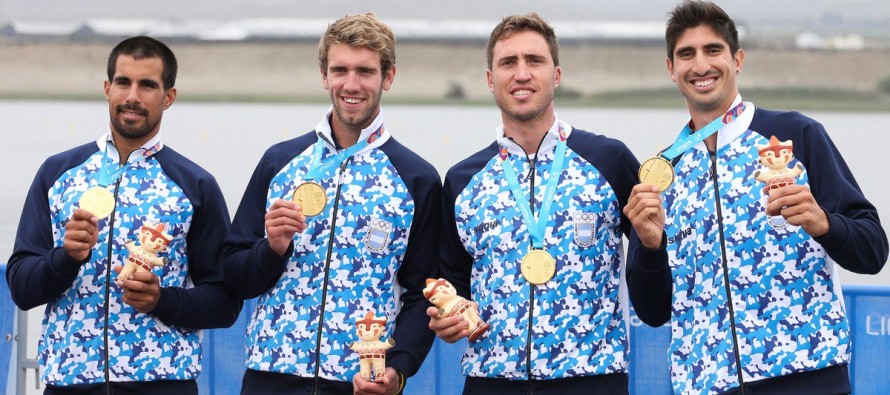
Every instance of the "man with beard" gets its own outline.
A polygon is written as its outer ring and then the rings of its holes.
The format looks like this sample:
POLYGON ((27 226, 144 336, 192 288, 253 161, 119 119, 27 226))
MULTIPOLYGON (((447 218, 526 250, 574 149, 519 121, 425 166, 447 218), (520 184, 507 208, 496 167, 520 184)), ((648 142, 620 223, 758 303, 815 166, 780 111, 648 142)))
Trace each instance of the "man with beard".
MULTIPOLYGON (((561 80, 557 42, 553 29, 535 13, 505 17, 492 33, 488 45, 488 85, 501 112, 503 125, 496 132, 497 141, 449 169, 443 190, 443 238, 440 272, 454 285, 460 295, 478 303, 481 318, 491 326, 485 334, 470 343, 463 359, 464 394, 534 393, 539 394, 626 394, 628 390, 626 306, 621 286, 622 236, 630 231, 630 224, 620 212, 636 180, 637 160, 621 142, 574 128, 556 117, 553 105, 554 93, 561 80)), ((468 323, 459 315, 442 319, 433 307, 428 309, 431 330, 450 343, 468 336, 468 323)))
POLYGON ((657 187, 645 180, 635 187, 625 209, 641 241, 628 248, 628 280, 630 295, 639 318, 653 327, 671 321, 670 375, 675 393, 766 394, 848 394, 851 390, 849 372, 851 337, 836 265, 858 273, 877 274, 888 258, 888 241, 874 206, 866 198, 821 123, 796 112, 767 110, 742 100, 737 83, 745 61, 734 21, 718 6, 710 2, 684 1, 670 12, 666 30, 667 71, 685 99, 690 116, 673 145, 648 162, 653 169, 661 163, 670 182, 657 187))
POLYGON ((39 358, 46 394, 151 393, 197 393, 196 378, 200 370, 201 338, 199 329, 230 326, 237 318, 241 302, 224 292, 222 273, 218 264, 229 220, 225 202, 213 176, 162 143, 160 129, 162 114, 175 101, 177 64, 174 54, 166 45, 147 36, 125 39, 112 50, 108 60, 108 78, 104 86, 110 114, 110 131, 92 142, 48 158, 40 168, 26 199, 6 277, 14 300, 23 311, 46 303, 43 334, 39 346, 39 358), (155 239, 165 240, 165 248, 154 248, 165 266, 129 274, 119 279, 115 275, 129 259, 139 260, 128 252, 128 243, 145 243, 155 239))
POLYGON ((427 278, 435 275, 441 184, 435 168, 395 140, 384 125, 380 102, 382 93, 391 87, 395 74, 395 39, 390 29, 372 14, 346 16, 330 24, 320 41, 318 58, 323 85, 329 91, 332 105, 313 131, 271 147, 264 155, 249 182, 237 212, 224 251, 227 284, 245 299, 260 296, 247 331, 247 366, 242 385, 243 394, 305 393, 320 394, 396 394, 419 368, 435 337, 425 326, 424 313, 427 303, 421 293, 427 278), (348 347, 356 341, 355 322, 371 312, 389 322, 383 338, 393 338, 396 345, 386 351, 386 369, 372 382, 359 377, 359 355, 348 347))

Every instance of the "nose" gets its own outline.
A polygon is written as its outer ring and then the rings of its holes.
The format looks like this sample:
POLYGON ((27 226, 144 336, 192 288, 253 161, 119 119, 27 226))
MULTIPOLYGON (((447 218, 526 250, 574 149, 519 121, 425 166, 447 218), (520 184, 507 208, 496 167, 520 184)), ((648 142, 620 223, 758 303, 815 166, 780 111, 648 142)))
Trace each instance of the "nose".
POLYGON ((692 71, 698 75, 703 75, 707 73, 711 68, 711 67, 707 60, 707 57, 700 54, 693 59, 693 67, 692 71))
POLYGON ((129 89, 127 93, 126 99, 125 99, 127 104, 136 104, 141 102, 140 98, 137 84, 132 84, 129 89))
POLYGON ((518 81, 527 81, 531 79, 531 70, 527 63, 523 61, 518 63, 516 68, 515 79, 518 81))
POLYGON ((346 77, 346 79, 343 88, 347 91, 351 92, 358 91, 360 86, 358 81, 359 75, 355 72, 349 72, 346 77))

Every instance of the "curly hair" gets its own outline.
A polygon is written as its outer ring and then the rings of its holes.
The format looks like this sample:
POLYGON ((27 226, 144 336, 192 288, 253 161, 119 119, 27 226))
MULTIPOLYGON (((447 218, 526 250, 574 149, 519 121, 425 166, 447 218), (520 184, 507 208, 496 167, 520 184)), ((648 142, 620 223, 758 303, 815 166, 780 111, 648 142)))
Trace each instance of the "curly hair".
POLYGON ((347 15, 330 24, 320 40, 318 48, 318 59, 321 70, 326 73, 327 67, 327 56, 329 48, 335 44, 346 44, 352 47, 364 47, 380 53, 381 69, 385 74, 395 63, 395 37, 390 27, 378 20, 372 12, 361 15, 347 15))

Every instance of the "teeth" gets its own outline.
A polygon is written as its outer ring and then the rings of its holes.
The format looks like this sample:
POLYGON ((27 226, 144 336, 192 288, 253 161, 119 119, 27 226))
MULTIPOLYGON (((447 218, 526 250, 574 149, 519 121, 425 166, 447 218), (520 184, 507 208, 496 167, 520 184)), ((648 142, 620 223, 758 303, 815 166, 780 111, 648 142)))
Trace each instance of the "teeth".
POLYGON ((362 99, 354 98, 344 98, 344 101, 350 104, 356 104, 360 102, 361 100, 362 99))
POLYGON ((695 81, 695 86, 700 87, 706 87, 711 85, 714 83, 714 79, 709 79, 707 80, 703 80, 695 81))
POLYGON ((529 90, 525 90, 519 90, 514 92, 513 95, 516 96, 526 96, 531 94, 532 92, 529 90))

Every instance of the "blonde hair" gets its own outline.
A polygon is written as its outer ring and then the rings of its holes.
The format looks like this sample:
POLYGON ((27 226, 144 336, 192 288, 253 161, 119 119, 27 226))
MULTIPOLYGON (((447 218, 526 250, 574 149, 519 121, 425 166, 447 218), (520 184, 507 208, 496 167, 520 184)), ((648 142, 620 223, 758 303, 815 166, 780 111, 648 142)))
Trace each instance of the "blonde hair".
POLYGON ((320 40, 319 45, 318 61, 322 72, 327 72, 327 54, 330 47, 335 44, 346 44, 352 47, 364 47, 379 53, 381 60, 381 71, 385 73, 395 64, 395 37, 389 26, 379 21, 373 13, 368 13, 361 15, 347 15, 330 24, 320 40))

